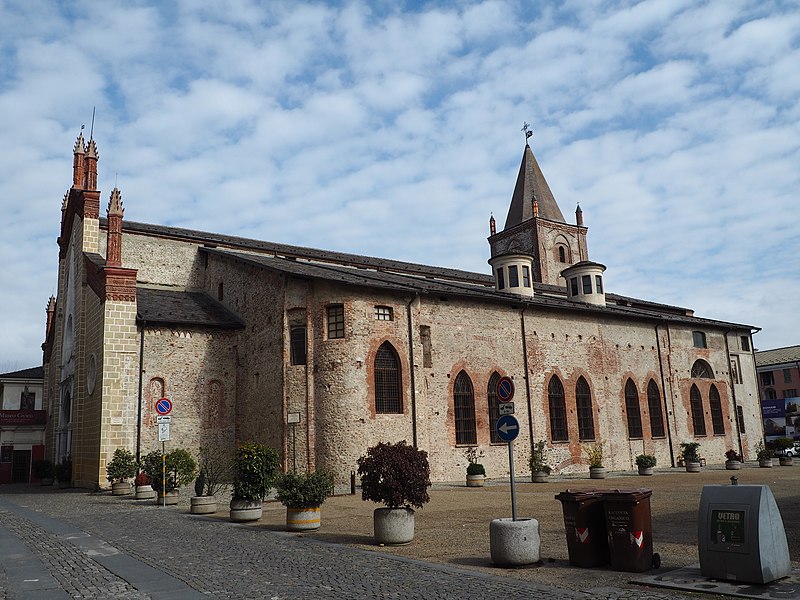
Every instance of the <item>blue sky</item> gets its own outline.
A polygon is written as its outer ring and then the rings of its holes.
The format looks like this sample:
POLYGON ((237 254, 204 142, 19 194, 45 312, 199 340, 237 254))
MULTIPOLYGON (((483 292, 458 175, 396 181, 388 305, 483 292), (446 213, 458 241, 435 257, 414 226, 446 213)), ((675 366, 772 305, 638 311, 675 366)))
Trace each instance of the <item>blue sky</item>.
POLYGON ((800 14, 796 2, 729 0, 419 2, 174 2, 98 2, 64 3, 30 0, 0 0, 0 115, 0 137, 5 148, 0 166, 0 205, 3 217, 0 276, 0 372, 40 364, 47 299, 55 291, 61 199, 71 182, 71 149, 82 124, 89 128, 94 105, 103 213, 115 181, 121 190, 127 220, 179 226, 288 243, 488 272, 488 217, 504 222, 523 148, 522 121, 533 125, 532 147, 564 214, 572 222, 578 202, 584 213, 591 259, 605 264, 608 291, 694 308, 698 315, 762 327, 754 340, 759 350, 799 344, 800 248, 797 213, 800 166, 800 14))

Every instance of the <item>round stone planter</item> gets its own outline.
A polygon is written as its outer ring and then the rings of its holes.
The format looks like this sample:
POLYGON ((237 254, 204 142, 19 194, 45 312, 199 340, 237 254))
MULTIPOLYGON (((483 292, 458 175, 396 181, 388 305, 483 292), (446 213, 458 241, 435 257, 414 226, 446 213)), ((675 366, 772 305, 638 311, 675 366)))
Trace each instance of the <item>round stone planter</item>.
POLYGON ((793 457, 787 456, 781 456, 783 457, 779 457, 779 465, 782 466, 792 466, 793 462, 793 457))
POLYGON ((375 541, 380 545, 397 545, 409 543, 413 540, 414 534, 414 510, 409 508, 384 508, 376 508, 373 515, 375 541))
POLYGON ((653 474, 653 467, 638 467, 638 474, 641 476, 652 476, 653 474))
POLYGON ((230 520, 233 522, 247 522, 257 520, 261 518, 263 511, 261 501, 251 501, 243 499, 232 499, 230 503, 230 520))
POLYGON ((773 466, 772 463, 772 459, 770 458, 761 458, 763 459, 759 459, 759 467, 762 468, 770 468, 773 466))
POLYGON ((549 476, 548 472, 542 471, 535 471, 531 473, 531 479, 532 483, 544 483, 548 482, 549 476))
POLYGON ((740 470, 741 468, 741 462, 737 460, 726 460, 725 464, 725 468, 728 470, 740 470))
POLYGON ((701 464, 698 462, 688 462, 685 464, 685 468, 686 472, 691 473, 699 473, 701 470, 701 464))
POLYGON ((157 504, 160 505, 173 506, 178 504, 179 498, 179 493, 176 489, 165 494, 159 494, 157 500, 157 504))
POLYGON ((217 504, 215 496, 196 496, 190 498, 190 514, 214 514, 217 510, 217 504))
POLYGON ((467 487, 483 487, 486 478, 485 475, 466 475, 466 483, 467 487))
POLYGON ((112 496, 123 496, 132 494, 133 492, 130 482, 123 481, 125 482, 120 482, 112 483, 112 496))
POLYGON ((590 479, 605 479, 606 475, 605 468, 601 466, 597 467, 590 467, 590 479))
POLYGON ((509 518, 503 518, 490 521, 490 551, 492 563, 502 566, 515 566, 532 564, 540 561, 540 550, 541 540, 539 528, 539 523, 536 519, 528 518, 519 519, 515 521, 509 518))
POLYGON ((319 506, 314 507, 300 508, 287 507, 286 518, 286 526, 288 531, 307 531, 319 529, 321 525, 321 511, 319 506))
POLYGON ((134 500, 148 500, 156 498, 156 493, 151 484, 136 486, 134 500))

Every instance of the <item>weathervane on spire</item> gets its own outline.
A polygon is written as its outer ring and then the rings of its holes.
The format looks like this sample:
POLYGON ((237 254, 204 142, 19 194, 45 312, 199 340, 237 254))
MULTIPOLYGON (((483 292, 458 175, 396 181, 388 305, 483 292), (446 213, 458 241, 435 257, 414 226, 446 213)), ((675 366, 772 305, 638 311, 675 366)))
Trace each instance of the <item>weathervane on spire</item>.
POLYGON ((533 133, 532 129, 529 129, 530 125, 526 122, 524 120, 523 125, 521 131, 523 131, 525 135, 526 143, 527 145, 527 141, 533 134, 533 133))

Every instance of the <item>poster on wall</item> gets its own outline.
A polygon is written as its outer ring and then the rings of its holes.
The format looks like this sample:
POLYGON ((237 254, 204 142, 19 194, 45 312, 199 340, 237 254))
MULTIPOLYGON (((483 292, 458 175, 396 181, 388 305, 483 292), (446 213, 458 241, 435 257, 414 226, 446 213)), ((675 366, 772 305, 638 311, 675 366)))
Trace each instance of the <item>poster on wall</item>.
POLYGON ((800 399, 794 397, 789 398, 764 400, 762 403, 762 411, 764 422, 764 427, 765 437, 768 442, 780 437, 787 437, 791 439, 800 439, 800 399))
POLYGON ((9 445, 5 445, 0 448, 0 462, 5 463, 12 462, 13 452, 13 446, 9 445))

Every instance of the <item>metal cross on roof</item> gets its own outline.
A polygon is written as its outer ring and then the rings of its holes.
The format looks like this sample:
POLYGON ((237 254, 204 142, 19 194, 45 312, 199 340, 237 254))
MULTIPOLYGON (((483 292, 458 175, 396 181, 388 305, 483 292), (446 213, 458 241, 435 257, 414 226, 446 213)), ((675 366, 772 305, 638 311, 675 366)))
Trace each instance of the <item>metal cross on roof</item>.
POLYGON ((523 122, 523 126, 521 130, 525 133, 526 143, 527 145, 527 141, 533 134, 533 133, 532 129, 529 129, 530 125, 526 122, 523 122))

